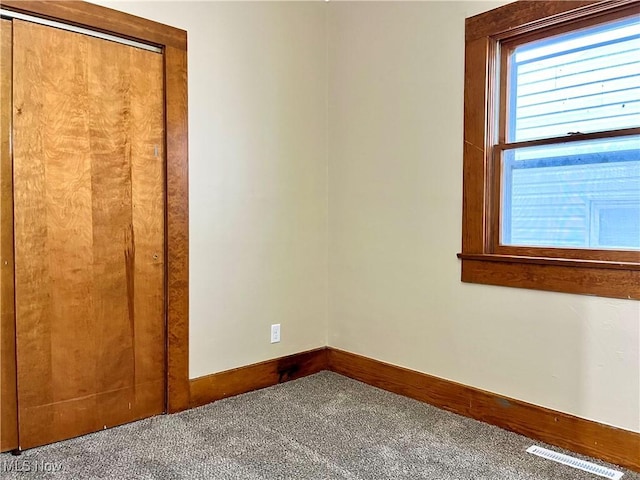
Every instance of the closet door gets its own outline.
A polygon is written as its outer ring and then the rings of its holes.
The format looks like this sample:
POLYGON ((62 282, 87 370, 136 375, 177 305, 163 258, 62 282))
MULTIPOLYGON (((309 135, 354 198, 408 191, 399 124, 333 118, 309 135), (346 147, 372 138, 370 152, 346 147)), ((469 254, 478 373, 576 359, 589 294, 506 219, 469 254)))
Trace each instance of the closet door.
POLYGON ((14 19, 13 36, 14 212, 18 402, 20 448, 24 449, 106 428, 164 412, 165 397, 164 215, 163 55, 121 44, 14 19))
POLYGON ((18 447, 16 389, 15 346, 14 289, 13 252, 13 217, 12 194, 12 164, 10 151, 12 72, 11 21, 0 19, 0 274, 0 433, 0 451, 12 450, 18 447))

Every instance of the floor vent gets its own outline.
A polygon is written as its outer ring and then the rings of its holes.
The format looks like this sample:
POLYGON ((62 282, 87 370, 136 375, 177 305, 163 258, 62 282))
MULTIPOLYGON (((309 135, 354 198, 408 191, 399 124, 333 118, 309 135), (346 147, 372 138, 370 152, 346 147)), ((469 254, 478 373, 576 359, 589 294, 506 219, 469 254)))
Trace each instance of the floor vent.
POLYGON ((541 457, 550 460, 566 465, 613 480, 618 480, 624 476, 622 472, 603 467, 596 464, 550 450, 533 445, 527 449, 527 452, 541 457))

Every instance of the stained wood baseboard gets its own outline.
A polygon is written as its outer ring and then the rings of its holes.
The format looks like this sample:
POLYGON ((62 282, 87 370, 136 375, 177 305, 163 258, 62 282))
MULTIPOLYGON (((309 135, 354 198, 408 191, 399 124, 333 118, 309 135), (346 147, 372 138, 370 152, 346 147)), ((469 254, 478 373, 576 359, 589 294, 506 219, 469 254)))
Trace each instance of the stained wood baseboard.
POLYGON ((640 433, 620 429, 489 392, 338 349, 328 347, 308 351, 190 380, 191 407, 196 407, 224 398, 277 384, 327 370, 355 379, 376 387, 418 400, 455 413, 468 417, 575 452, 587 455, 640 472, 640 433))
POLYGON ((276 384, 314 374, 326 369, 328 364, 327 357, 328 351, 325 347, 270 360, 190 380, 190 404, 192 408, 200 406, 224 398, 271 386, 276 384))
POLYGON ((418 400, 452 412, 472 418, 575 452, 601 459, 640 472, 640 434, 591 421, 482 390, 329 347, 328 352, 328 369, 335 372, 379 388, 418 400))

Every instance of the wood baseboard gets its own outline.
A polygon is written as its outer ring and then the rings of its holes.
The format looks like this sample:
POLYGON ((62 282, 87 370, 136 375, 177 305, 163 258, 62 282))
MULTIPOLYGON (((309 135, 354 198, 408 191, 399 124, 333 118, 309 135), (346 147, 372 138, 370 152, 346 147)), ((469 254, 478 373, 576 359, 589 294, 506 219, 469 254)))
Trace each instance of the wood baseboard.
POLYGON ((335 372, 379 388, 422 401, 443 409, 472 418, 575 452, 590 456, 640 472, 640 433, 616 428, 485 391, 450 381, 329 347, 328 352, 328 369, 335 372))
POLYGON ((190 380, 190 403, 191 409, 224 398, 271 386, 276 384, 314 374, 326 369, 328 364, 327 357, 328 352, 326 347, 320 348, 262 362, 190 380))
POLYGON ((408 369, 333 348, 329 347, 307 351, 190 380, 191 408, 196 407, 224 398, 259 389, 327 370, 355 379, 376 387, 418 400, 455 413, 462 415, 575 452, 590 456, 640 472, 640 434, 591 421, 408 369))

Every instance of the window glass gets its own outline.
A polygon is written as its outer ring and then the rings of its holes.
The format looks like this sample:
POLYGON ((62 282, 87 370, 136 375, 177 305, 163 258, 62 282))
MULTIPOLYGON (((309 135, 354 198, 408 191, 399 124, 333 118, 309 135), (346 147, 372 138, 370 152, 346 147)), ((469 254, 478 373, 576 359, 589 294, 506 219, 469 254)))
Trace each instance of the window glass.
POLYGON ((640 249, 640 136, 631 136, 505 150, 502 160, 502 222, 501 243, 505 245, 550 247, 640 249))

